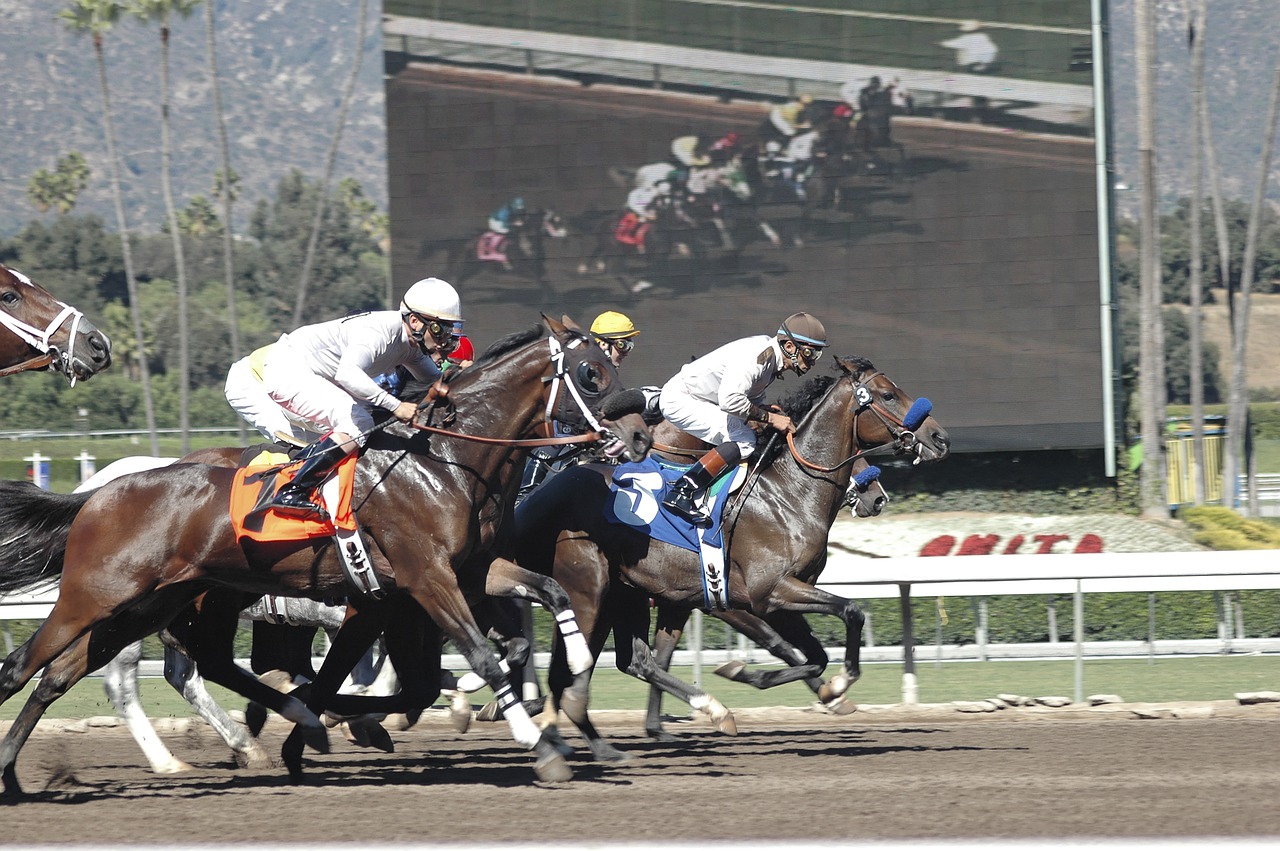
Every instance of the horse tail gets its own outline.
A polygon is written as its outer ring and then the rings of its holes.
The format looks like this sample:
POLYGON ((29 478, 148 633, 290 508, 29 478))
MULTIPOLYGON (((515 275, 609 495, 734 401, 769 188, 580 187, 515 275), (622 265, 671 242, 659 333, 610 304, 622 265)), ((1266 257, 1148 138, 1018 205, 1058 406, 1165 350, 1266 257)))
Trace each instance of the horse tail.
POLYGON ((24 482, 0 481, 0 593, 31 590, 56 583, 63 570, 67 538, 72 523, 93 492, 66 494, 50 493, 24 482))

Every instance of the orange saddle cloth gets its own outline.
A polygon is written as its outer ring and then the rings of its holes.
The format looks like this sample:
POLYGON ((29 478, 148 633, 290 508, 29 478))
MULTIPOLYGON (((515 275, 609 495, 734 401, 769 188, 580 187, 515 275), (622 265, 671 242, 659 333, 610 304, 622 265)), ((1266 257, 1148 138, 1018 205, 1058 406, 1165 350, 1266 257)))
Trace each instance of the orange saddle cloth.
POLYGON ((230 495, 230 518, 238 540, 249 539, 260 542, 299 541, 334 535, 338 528, 350 531, 356 529, 355 517, 351 506, 357 456, 352 454, 337 467, 338 498, 335 506, 330 495, 333 489, 328 482, 319 489, 323 493, 332 519, 325 521, 282 515, 264 506, 290 480, 301 465, 301 461, 290 462, 285 456, 265 451, 248 465, 237 470, 230 495))

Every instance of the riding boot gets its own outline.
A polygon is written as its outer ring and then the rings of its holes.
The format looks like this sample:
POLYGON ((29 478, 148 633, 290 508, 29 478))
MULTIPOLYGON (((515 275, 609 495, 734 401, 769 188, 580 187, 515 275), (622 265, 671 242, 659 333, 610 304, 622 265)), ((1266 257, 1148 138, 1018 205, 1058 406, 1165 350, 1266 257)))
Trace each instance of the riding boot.
POLYGON ((736 442, 724 443, 709 451, 673 484, 662 504, 667 509, 696 525, 707 525, 711 517, 698 506, 699 498, 723 471, 737 465, 741 459, 741 451, 736 442))
POLYGON ((282 486, 268 506, 280 514, 304 518, 313 518, 323 521, 329 520, 328 512, 312 498, 312 494, 333 471, 349 454, 346 448, 338 445, 328 436, 310 446, 305 452, 305 460, 291 481, 282 486))
POLYGON ((515 502, 516 507, 545 480, 551 471, 551 463, 547 460, 534 453, 527 460, 515 502))

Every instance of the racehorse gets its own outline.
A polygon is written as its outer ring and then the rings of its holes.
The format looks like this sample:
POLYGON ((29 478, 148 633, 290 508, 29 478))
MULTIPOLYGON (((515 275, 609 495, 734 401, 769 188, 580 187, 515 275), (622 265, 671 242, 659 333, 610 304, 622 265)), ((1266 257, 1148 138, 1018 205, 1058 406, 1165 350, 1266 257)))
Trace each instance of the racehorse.
POLYGON ((722 164, 691 169, 687 182, 690 215, 697 221, 709 221, 715 229, 720 246, 728 252, 736 252, 747 242, 761 235, 774 247, 780 247, 781 239, 775 229, 761 217, 740 158, 735 156, 722 164))
POLYGON ((649 224, 639 245, 630 245, 620 241, 617 234, 620 223, 627 214, 591 211, 581 214, 575 222, 576 230, 593 235, 592 247, 578 265, 579 275, 602 274, 614 277, 627 294, 635 294, 651 288, 658 281, 671 282, 675 270, 671 256, 677 253, 691 258, 696 267, 706 255, 698 234, 700 225, 689 213, 684 203, 673 194, 656 202, 654 219, 649 224))
MULTIPOLYGON (((422 607, 499 696, 516 740, 539 754, 535 768, 542 779, 563 780, 571 776, 563 757, 528 718, 487 646, 468 605, 492 587, 496 573, 555 612, 565 637, 580 635, 560 587, 507 561, 479 559, 490 573, 462 573, 493 541, 523 466, 524 437, 543 428, 549 418, 590 430, 584 439, 604 439, 606 429, 622 457, 643 458, 651 439, 638 414, 618 412, 613 420, 602 414, 622 387, 612 363, 576 324, 544 318, 544 325, 499 340, 471 367, 459 371, 422 406, 411 426, 390 422, 372 435, 358 465, 354 501, 378 583, 394 592, 382 604, 422 607)), ((21 483, 0 482, 0 593, 60 578, 59 598, 42 626, 0 668, 0 704, 44 668, 46 672, 0 744, 0 771, 6 797, 22 795, 15 769, 16 756, 46 708, 84 675, 108 662, 123 646, 166 625, 204 592, 268 593, 325 599, 347 594, 350 588, 331 543, 239 544, 227 510, 234 470, 197 464, 179 464, 121 478, 87 495, 50 494, 21 483), (119 523, 125 512, 134 522, 119 523)), ((202 653, 196 656, 206 676, 301 723, 324 736, 314 711, 262 684, 229 662, 236 604, 230 629, 215 634, 226 660, 202 653)))
POLYGON ((471 279, 487 266, 496 267, 506 272, 530 278, 540 286, 544 285, 546 274, 545 239, 562 239, 568 235, 568 230, 561 216, 552 209, 533 209, 511 222, 508 234, 502 235, 486 229, 465 240, 453 243, 447 252, 447 267, 450 280, 459 285, 471 279))
POLYGON ((77 380, 84 380, 107 368, 111 362, 110 339, 86 319, 80 311, 59 301, 20 272, 0 264, 0 324, 7 332, 0 332, 0 376, 45 368, 62 373, 74 387, 77 380))
MULTIPOLYGON (((841 696, 860 675, 859 654, 863 616, 854 602, 814 587, 825 561, 829 530, 847 497, 853 462, 879 451, 914 457, 917 463, 942 461, 950 452, 950 436, 927 411, 927 402, 914 400, 866 359, 835 359, 839 375, 812 379, 803 386, 807 412, 798 420, 796 433, 784 441, 786 448, 757 453, 741 491, 731 497, 724 514, 725 553, 724 570, 728 605, 766 619, 779 612, 797 615, 815 613, 839 616, 846 628, 845 665, 823 688, 825 701, 841 696)), ((638 627, 637 604, 647 596, 687 611, 706 605, 699 555, 649 538, 643 531, 604 519, 603 506, 613 498, 608 479, 596 468, 578 467, 560 473, 523 501, 517 514, 516 547, 522 566, 555 577, 569 594, 593 652, 601 649, 612 615, 617 648, 626 646, 626 638, 618 635, 618 623, 631 630, 636 658, 630 666, 640 669, 654 666, 647 647, 647 611, 638 627), (639 590, 620 606, 609 592, 639 590)), ((575 676, 567 669, 557 645, 547 679, 552 695, 589 740, 598 735, 587 717, 585 697, 591 671, 575 676)), ((611 749, 592 743, 593 752, 609 754, 611 749)), ((636 508, 634 512, 644 517, 648 508, 636 508)))

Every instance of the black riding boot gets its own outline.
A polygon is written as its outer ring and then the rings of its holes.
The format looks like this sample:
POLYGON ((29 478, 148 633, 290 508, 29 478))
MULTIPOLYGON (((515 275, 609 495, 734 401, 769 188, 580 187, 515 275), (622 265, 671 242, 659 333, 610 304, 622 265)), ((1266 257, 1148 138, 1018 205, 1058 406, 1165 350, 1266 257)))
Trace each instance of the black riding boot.
POLYGON ((323 521, 329 519, 328 511, 311 499, 313 492, 347 456, 346 448, 338 445, 330 438, 325 437, 308 448, 306 459, 291 481, 280 488, 269 506, 280 514, 305 518, 315 518, 323 521))
POLYGON ((701 495, 725 469, 736 466, 741 459, 741 451, 736 442, 726 442, 708 452, 674 483, 662 504, 669 510, 696 525, 707 525, 711 518, 697 504, 701 495))
POLYGON ((551 462, 541 457, 535 453, 531 453, 526 463, 515 501, 516 507, 545 480, 552 469, 551 462))

